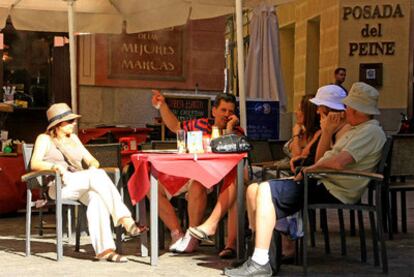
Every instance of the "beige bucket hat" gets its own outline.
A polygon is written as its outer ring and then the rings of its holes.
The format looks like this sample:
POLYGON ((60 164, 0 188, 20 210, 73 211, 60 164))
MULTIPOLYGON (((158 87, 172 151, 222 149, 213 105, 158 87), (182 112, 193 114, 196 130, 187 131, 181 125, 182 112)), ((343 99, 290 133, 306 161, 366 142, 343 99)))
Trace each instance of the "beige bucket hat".
POLYGON ((82 116, 73 113, 70 107, 65 103, 57 103, 52 105, 51 105, 47 111, 47 117, 49 124, 47 128, 47 130, 49 130, 53 127, 62 122, 79 118, 82 116))
POLYGON ((357 82, 352 85, 349 94, 342 102, 346 105, 360 112, 371 115, 376 115, 381 114, 377 106, 378 104, 379 92, 373 87, 365 83, 361 82, 357 82))

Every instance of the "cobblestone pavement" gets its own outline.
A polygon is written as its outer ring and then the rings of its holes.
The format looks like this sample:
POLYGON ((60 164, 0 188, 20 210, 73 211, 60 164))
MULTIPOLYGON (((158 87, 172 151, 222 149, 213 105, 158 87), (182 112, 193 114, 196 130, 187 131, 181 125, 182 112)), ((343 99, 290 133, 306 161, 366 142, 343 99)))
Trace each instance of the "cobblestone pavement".
MULTIPOLYGON (((124 243, 124 253, 128 256, 129 262, 125 264, 118 264, 93 261, 93 250, 86 236, 82 237, 81 245, 81 252, 75 252, 73 244, 65 238, 64 253, 64 259, 60 262, 55 262, 55 238, 52 230, 46 230, 45 235, 41 237, 36 234, 36 229, 33 227, 32 256, 28 257, 24 256, 25 242, 24 238, 25 218, 22 213, 11 216, 0 218, 0 276, 120 276, 131 273, 135 276, 221 276, 223 268, 230 265, 230 261, 222 261, 217 256, 217 250, 212 246, 202 246, 195 255, 177 255, 166 252, 161 253, 158 266, 154 267, 149 266, 149 259, 138 256, 138 239, 131 240, 124 243)), ((383 276, 380 268, 373 265, 371 242, 369 234, 368 220, 365 220, 367 239, 368 260, 366 264, 360 263, 359 240, 358 236, 353 237, 347 236, 347 256, 341 256, 340 249, 336 211, 328 212, 331 242, 331 254, 327 255, 324 252, 323 240, 319 230, 317 237, 317 247, 309 249, 309 276, 383 276)), ((408 202, 408 234, 396 234, 394 240, 387 242, 390 272, 388 276, 414 276, 414 195, 412 192, 408 202)), ((283 265, 279 276, 302 276, 302 267, 293 265, 283 265)), ((53 223, 53 216, 49 214, 46 218, 47 223, 53 223)))

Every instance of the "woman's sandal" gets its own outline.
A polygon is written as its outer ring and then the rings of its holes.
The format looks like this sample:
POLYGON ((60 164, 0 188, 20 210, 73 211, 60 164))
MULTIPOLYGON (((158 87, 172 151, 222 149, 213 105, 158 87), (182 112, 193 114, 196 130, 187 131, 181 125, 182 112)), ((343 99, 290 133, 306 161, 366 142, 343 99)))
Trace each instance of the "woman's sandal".
POLYGON ((233 259, 235 258, 237 254, 235 249, 228 247, 224 248, 218 255, 221 259, 233 259))
POLYGON ((197 239, 201 241, 207 242, 212 244, 213 243, 214 243, 212 239, 202 230, 196 227, 189 227, 189 231, 190 235, 197 239))
POLYGON ((139 236, 141 234, 148 231, 149 230, 148 226, 138 226, 135 224, 131 224, 129 228, 127 229, 126 230, 129 235, 133 237, 139 236))
POLYGON ((113 251, 111 251, 107 253, 103 253, 103 254, 96 257, 97 259, 101 261, 105 261, 117 263, 124 263, 128 262, 128 259, 126 257, 119 254, 112 250, 113 251))

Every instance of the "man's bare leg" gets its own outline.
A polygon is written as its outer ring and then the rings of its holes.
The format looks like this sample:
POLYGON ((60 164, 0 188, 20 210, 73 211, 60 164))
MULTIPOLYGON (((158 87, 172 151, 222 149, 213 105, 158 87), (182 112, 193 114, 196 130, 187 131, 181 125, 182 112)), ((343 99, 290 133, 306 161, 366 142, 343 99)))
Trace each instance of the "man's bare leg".
POLYGON ((230 248, 235 250, 236 249, 237 229, 237 206, 236 201, 234 201, 228 212, 227 225, 227 239, 226 241, 225 248, 230 248))
MULTIPOLYGON (((241 266, 230 270, 225 270, 225 275, 230 277, 251 276, 272 276, 272 270, 269 261, 269 248, 274 227, 276 223, 276 213, 273 204, 269 182, 262 182, 257 189, 256 208, 256 220, 255 227, 256 231, 255 244, 255 248, 252 257, 241 266)), ((250 188, 250 196, 254 196, 254 188, 250 188)), ((252 205, 250 205, 250 209, 252 209, 252 205)))
POLYGON ((257 199, 256 203, 257 207, 256 214, 256 230, 255 247, 262 249, 269 249, 270 244, 274 228, 276 224, 276 215, 274 206, 272 201, 271 194, 270 186, 268 182, 264 182, 259 185, 257 195, 257 199))
POLYGON ((260 184, 254 183, 250 185, 249 185, 246 192, 246 205, 248 217, 249 225, 249 227, 254 233, 255 231, 256 218, 255 216, 257 207, 256 206, 257 196, 259 185, 260 184))
POLYGON ((188 205, 189 225, 190 227, 197 226, 202 222, 207 202, 207 189, 203 185, 196 181, 193 181, 188 191, 187 197, 188 205))
MULTIPOLYGON (((158 199, 159 216, 163 222, 172 233, 174 232, 177 233, 183 234, 179 221, 177 217, 174 209, 166 195, 164 186, 160 183, 159 182, 158 199)), ((148 193, 147 197, 150 197, 150 194, 148 193)))
MULTIPOLYGON (((193 181, 188 191, 187 196, 188 205, 189 227, 196 226, 202 222, 207 202, 207 192, 206 188, 196 181, 193 181)), ((181 253, 190 253, 196 250, 199 244, 199 241, 191 236, 189 232, 187 231, 181 240, 177 245, 175 251, 181 253)))
POLYGON ((197 227, 200 230, 204 232, 209 236, 215 234, 218 223, 223 216, 235 202, 236 198, 236 185, 234 182, 228 186, 225 190, 220 193, 216 204, 211 214, 208 218, 204 223, 197 227))

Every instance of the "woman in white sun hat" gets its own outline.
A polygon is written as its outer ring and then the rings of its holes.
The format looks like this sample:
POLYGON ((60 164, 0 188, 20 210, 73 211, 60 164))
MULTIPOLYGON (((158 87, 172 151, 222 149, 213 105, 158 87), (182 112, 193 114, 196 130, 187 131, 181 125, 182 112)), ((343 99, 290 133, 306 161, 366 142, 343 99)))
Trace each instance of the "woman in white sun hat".
POLYGON ((315 97, 309 101, 318 106, 317 112, 319 113, 321 125, 321 134, 316 153, 315 162, 317 162, 323 155, 326 151, 330 150, 334 143, 348 131, 352 127, 346 123, 345 116, 345 106, 342 102, 347 95, 347 93, 340 87, 336 85, 327 85, 319 88, 315 97))
MULTIPOLYGON (((45 133, 37 137, 31 161, 31 169, 35 171, 46 170, 54 170, 62 175, 62 199, 78 200, 88 206, 87 211, 88 224, 91 242, 96 254, 96 259, 114 262, 127 262, 126 258, 116 253, 110 223, 110 215, 112 218, 115 226, 122 225, 131 236, 136 236, 145 231, 147 227, 138 227, 132 218, 129 210, 122 201, 119 193, 114 184, 105 171, 99 168, 99 163, 87 150, 74 132, 76 120, 82 116, 73 113, 68 105, 64 103, 58 103, 52 105, 47 111, 47 117, 49 124, 45 133), (82 161, 87 165, 88 169, 82 169, 82 161)), ((49 197, 56 198, 55 185, 53 181, 49 184, 49 197)))

